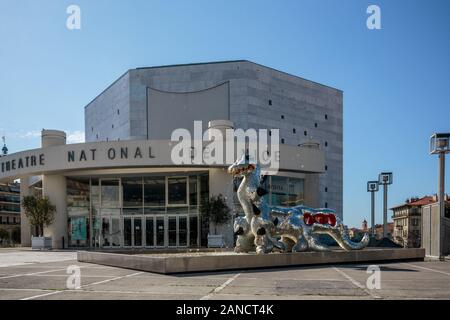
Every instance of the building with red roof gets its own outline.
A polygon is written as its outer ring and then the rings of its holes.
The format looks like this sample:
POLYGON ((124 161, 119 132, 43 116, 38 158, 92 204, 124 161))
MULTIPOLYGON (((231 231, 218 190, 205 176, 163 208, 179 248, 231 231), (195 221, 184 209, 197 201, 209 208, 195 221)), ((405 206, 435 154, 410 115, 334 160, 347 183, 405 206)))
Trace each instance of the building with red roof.
MULTIPOLYGON (((421 198, 415 197, 407 199, 404 203, 391 208, 393 212, 392 218, 394 223, 393 234, 393 241, 404 247, 409 247, 416 248, 421 246, 421 238, 422 234, 421 230, 422 210, 423 206, 437 202, 437 195, 432 196, 425 196, 421 198)), ((446 210, 450 211, 450 202, 448 196, 446 196, 447 206, 446 210)))

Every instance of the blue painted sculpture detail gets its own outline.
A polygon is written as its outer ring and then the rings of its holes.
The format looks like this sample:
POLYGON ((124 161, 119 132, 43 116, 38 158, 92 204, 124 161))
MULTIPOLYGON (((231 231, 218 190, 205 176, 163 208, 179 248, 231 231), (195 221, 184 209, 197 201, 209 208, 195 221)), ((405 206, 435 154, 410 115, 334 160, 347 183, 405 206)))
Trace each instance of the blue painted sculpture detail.
POLYGON ((272 252, 275 248, 282 252, 299 252, 308 250, 321 251, 329 251, 330 249, 319 241, 318 234, 328 234, 345 250, 357 250, 366 247, 369 241, 369 234, 365 234, 360 242, 356 243, 350 240, 347 228, 331 209, 316 209, 301 205, 302 206, 287 207, 269 206, 263 197, 267 192, 262 186, 264 178, 261 174, 259 165, 244 155, 227 169, 235 177, 243 177, 237 191, 237 196, 246 216, 236 218, 234 222, 234 231, 237 236, 235 252, 248 252, 255 251, 259 254, 272 252))

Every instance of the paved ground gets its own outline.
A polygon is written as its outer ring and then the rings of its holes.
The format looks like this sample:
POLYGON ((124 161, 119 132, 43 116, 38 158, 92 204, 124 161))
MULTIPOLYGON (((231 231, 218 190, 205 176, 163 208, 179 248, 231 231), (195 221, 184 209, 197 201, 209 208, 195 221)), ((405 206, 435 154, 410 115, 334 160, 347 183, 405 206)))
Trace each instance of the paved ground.
POLYGON ((368 265, 341 265, 317 267, 282 268, 263 270, 204 273, 177 275, 163 275, 77 262, 75 252, 35 252, 28 250, 0 249, 0 299, 179 299, 365 299, 450 299, 450 261, 442 262, 421 262, 381 264, 381 289, 367 289, 366 282, 370 274, 366 273, 368 265), (73 265, 79 266, 81 274, 81 289, 67 289, 66 283, 68 278, 67 267, 73 265))

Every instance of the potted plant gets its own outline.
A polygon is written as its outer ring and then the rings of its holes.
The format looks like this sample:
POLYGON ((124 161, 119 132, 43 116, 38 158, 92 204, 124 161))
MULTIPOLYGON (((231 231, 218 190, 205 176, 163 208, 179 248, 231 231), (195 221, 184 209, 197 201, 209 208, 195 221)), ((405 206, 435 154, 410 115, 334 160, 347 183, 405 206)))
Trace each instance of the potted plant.
POLYGON ((209 199, 208 199, 202 204, 200 210, 201 214, 210 224, 212 223, 214 227, 214 234, 208 234, 208 247, 224 247, 224 238, 222 234, 217 234, 217 227, 229 221, 231 217, 230 212, 230 208, 227 206, 225 198, 220 194, 209 199))
POLYGON ((26 215, 29 221, 30 225, 34 227, 36 236, 32 236, 32 249, 43 249, 52 247, 52 241, 51 237, 44 237, 44 227, 50 225, 53 221, 56 208, 50 201, 47 197, 38 197, 34 195, 30 195, 28 196, 24 196, 22 200, 22 205, 25 211, 25 215, 26 215))

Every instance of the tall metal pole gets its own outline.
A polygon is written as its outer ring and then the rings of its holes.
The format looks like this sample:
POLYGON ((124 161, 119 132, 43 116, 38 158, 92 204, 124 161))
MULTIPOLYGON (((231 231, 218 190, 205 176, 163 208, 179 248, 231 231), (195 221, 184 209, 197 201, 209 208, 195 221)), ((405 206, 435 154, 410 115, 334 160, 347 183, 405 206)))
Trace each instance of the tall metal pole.
POLYGON ((439 179, 438 194, 439 196, 438 201, 439 199, 440 217, 444 217, 445 209, 445 198, 444 200, 445 194, 445 153, 441 152, 440 154, 439 152, 439 179))
POLYGON ((387 190, 388 186, 385 182, 385 184, 383 184, 383 194, 384 192, 383 199, 383 238, 386 238, 387 236, 387 190))
POLYGON ((373 190, 371 193, 371 227, 372 233, 371 231, 372 237, 375 237, 375 193, 373 190))
POLYGON ((440 242, 439 246, 439 250, 440 258, 444 256, 443 248, 444 246, 444 232, 442 224, 443 218, 445 215, 445 153, 440 151, 439 156, 439 179, 438 192, 439 210, 440 214, 439 215, 439 220, 440 231, 439 238, 440 242))

